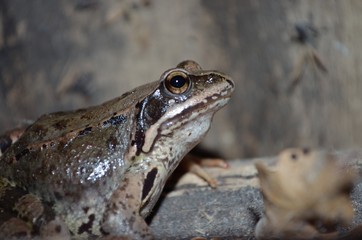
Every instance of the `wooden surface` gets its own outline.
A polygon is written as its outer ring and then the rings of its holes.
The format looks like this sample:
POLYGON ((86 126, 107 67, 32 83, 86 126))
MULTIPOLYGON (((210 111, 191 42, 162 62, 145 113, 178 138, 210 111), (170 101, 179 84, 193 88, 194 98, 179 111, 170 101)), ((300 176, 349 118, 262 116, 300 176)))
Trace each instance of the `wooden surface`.
MULTIPOLYGON (((207 171, 217 178, 220 184, 216 190, 209 187, 201 180, 189 173, 186 174, 181 177, 172 191, 168 192, 164 198, 159 201, 159 204, 154 211, 154 215, 150 216, 149 221, 154 232, 158 239, 189 239, 193 237, 204 237, 208 239, 215 237, 222 239, 254 239, 254 229, 257 222, 262 215, 263 209, 263 200, 259 188, 258 178, 254 164, 256 160, 261 160, 271 164, 276 158, 265 158, 261 159, 239 160, 230 160, 230 169, 210 169, 207 171)), ((362 223, 362 183, 357 183, 352 194, 352 200, 355 211, 355 217, 354 224, 362 223)), ((336 154, 339 160, 351 165, 360 171, 360 164, 362 164, 362 151, 351 150, 336 154)))

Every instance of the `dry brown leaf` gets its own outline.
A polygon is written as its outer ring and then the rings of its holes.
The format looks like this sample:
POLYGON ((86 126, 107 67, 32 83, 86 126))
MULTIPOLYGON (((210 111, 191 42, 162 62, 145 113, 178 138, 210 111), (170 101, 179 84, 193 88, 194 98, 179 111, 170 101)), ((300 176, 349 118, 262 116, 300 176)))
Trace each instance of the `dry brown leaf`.
POLYGON ((258 239, 263 239, 272 237, 281 238, 288 238, 309 239, 326 233, 335 231, 337 225, 348 225, 352 220, 354 214, 349 195, 357 174, 346 166, 342 166, 332 155, 325 152, 317 151, 311 151, 307 149, 287 149, 280 153, 275 166, 267 166, 261 162, 256 163, 265 205, 265 216, 258 222, 256 229, 256 235, 258 239))

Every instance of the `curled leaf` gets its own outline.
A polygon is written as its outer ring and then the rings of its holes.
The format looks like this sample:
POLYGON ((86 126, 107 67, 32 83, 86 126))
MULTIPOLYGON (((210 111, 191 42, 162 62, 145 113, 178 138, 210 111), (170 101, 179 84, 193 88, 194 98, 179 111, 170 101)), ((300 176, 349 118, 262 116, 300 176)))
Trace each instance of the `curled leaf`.
POLYGON ((257 162, 256 165, 259 175, 261 190, 264 196, 265 210, 265 215, 258 223, 256 229, 256 235, 258 239, 269 238, 272 236, 279 238, 290 238, 307 239, 327 233, 335 231, 337 226, 350 224, 353 218, 354 214, 349 194, 351 192, 356 176, 355 172, 346 166, 337 161, 338 160, 329 153, 317 151, 311 151, 307 149, 287 149, 280 153, 275 166, 267 166, 262 162, 257 162))

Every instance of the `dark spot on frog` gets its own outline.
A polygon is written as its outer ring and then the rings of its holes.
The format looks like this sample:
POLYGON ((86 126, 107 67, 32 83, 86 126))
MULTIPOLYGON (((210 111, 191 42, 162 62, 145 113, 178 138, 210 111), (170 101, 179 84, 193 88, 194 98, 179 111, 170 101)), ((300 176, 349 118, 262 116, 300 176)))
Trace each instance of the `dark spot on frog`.
POLYGON ((127 186, 129 183, 129 179, 127 176, 125 179, 124 177, 123 183, 119 189, 121 191, 125 191, 127 187, 127 186))
POLYGON ((87 114, 85 114, 81 116, 80 119, 85 120, 91 120, 92 119, 91 115, 87 114))
POLYGON ((143 130, 140 130, 135 133, 135 140, 133 140, 131 144, 132 146, 136 145, 137 151, 136 150, 136 155, 139 156, 141 152, 143 144, 144 144, 145 134, 143 130))
POLYGON ((89 207, 84 207, 82 208, 85 214, 87 214, 87 213, 89 209, 89 207))
POLYGON ((125 203, 121 200, 121 201, 118 202, 118 205, 114 204, 114 209, 117 209, 118 210, 120 206, 123 210, 126 210, 127 208, 125 203))
POLYGON ((36 124, 38 125, 31 125, 30 127, 35 134, 41 136, 45 135, 47 132, 47 128, 42 125, 36 124))
POLYGON ((107 181, 101 181, 101 183, 104 187, 105 186, 107 185, 107 181))
POLYGON ((59 225, 55 226, 55 231, 56 233, 60 233, 62 229, 63 228, 59 225))
POLYGON ((154 184, 154 182, 158 172, 158 170, 157 168, 153 168, 147 175, 144 181, 144 183, 142 191, 142 200, 144 200, 148 195, 152 188, 154 184))
POLYGON ((110 234, 107 232, 101 227, 100 230, 101 234, 106 236, 110 234))
POLYGON ((66 128, 67 126, 68 120, 63 119, 65 120, 60 120, 60 121, 55 123, 54 125, 53 123, 53 127, 58 130, 62 130, 66 128))
POLYGON ((54 195, 57 200, 59 200, 63 199, 63 196, 60 192, 54 191, 54 195))
POLYGON ((82 234, 82 233, 86 232, 90 234, 92 233, 91 229, 93 224, 94 219, 95 221, 95 216, 96 215, 92 214, 88 216, 88 221, 87 223, 83 223, 79 228, 78 230, 78 234, 82 234))
POLYGON ((103 126, 111 125, 113 126, 117 126, 125 122, 127 118, 123 115, 118 115, 120 116, 114 116, 107 120, 103 121, 103 126))
POLYGON ((57 151, 63 151, 66 144, 64 141, 60 141, 59 143, 58 141, 57 147, 57 151))
POLYGON ((119 100, 124 98, 128 96, 133 94, 135 92, 131 91, 128 91, 130 92, 123 93, 119 98, 119 100))
POLYGON ((20 159, 21 158, 30 153, 29 149, 27 148, 26 148, 19 153, 15 155, 16 160, 19 161, 20 159))
POLYGON ((115 150, 117 145, 118 145, 118 141, 116 137, 115 136, 111 136, 107 141, 107 146, 109 150, 115 150))
POLYGON ((126 194, 126 199, 134 199, 134 196, 132 194, 130 195, 131 194, 126 194))
POLYGON ((132 226, 134 225, 136 219, 134 215, 133 216, 129 218, 129 225, 132 226))
POLYGON ((111 203, 107 205, 107 211, 114 212, 118 211, 120 208, 125 209, 126 209, 126 207, 124 203, 123 204, 122 200, 118 202, 116 202, 112 201, 111 203))
POLYGON ((84 136, 88 134, 92 131, 92 127, 88 127, 80 131, 79 132, 78 136, 84 136))

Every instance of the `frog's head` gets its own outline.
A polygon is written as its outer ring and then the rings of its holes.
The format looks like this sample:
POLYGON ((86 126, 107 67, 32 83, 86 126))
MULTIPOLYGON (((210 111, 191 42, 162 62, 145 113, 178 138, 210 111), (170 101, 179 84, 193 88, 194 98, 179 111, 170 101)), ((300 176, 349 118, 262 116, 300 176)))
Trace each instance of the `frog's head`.
POLYGON ((129 153, 134 162, 132 163, 133 171, 142 173, 144 180, 142 194, 142 202, 143 208, 141 213, 144 217, 152 208, 161 192, 166 180, 182 159, 195 145, 199 143, 209 129, 214 113, 227 104, 234 89, 234 83, 230 78, 216 71, 208 71, 202 70, 198 64, 192 61, 184 61, 175 68, 169 70, 162 74, 159 82, 150 85, 154 86, 152 91, 143 98, 137 105, 136 128, 133 138, 132 146, 129 153))
POLYGON ((215 112, 227 104, 234 89, 234 83, 229 77, 216 71, 204 71, 196 62, 188 60, 180 63, 177 67, 169 70, 162 74, 157 88, 150 94, 140 101, 138 105, 139 111, 137 117, 137 128, 133 144, 137 147, 136 156, 142 154, 142 159, 153 159, 164 162, 166 169, 175 168, 180 160, 203 138, 209 128, 213 116, 215 112))

